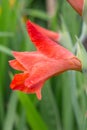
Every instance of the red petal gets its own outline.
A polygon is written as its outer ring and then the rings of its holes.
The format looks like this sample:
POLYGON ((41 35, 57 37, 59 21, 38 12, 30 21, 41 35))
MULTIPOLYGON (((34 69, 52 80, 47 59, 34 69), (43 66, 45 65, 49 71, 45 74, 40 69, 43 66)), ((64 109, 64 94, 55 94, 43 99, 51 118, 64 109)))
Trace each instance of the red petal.
POLYGON ((44 61, 39 63, 35 64, 31 72, 30 77, 25 80, 25 85, 29 87, 32 86, 33 86, 33 85, 46 80, 54 75, 59 74, 67 70, 81 70, 81 62, 75 57, 71 58, 73 59, 63 60, 56 61, 54 60, 53 62, 53 60, 45 62, 44 61))
POLYGON ((50 39, 46 36, 39 32, 35 27, 36 26, 32 26, 34 25, 29 21, 28 20, 27 25, 28 32, 32 41, 36 46, 38 50, 49 57, 58 59, 59 58, 68 58, 66 57, 70 58, 68 57, 73 57, 74 55, 66 49, 63 47, 59 45, 55 42, 50 39))
POLYGON ((26 71, 26 69, 16 60, 10 60, 9 63, 11 67, 17 70, 26 71))
MULTIPOLYGON (((54 41, 58 41, 60 38, 60 34, 57 33, 46 29, 32 22, 32 25, 36 27, 35 28, 41 32, 42 33, 46 35, 50 38, 54 40, 54 41)), ((27 23, 27 27, 28 29, 28 25, 27 23)))
POLYGON ((41 89, 44 83, 44 81, 37 83, 39 84, 33 84, 35 85, 28 87, 27 85, 26 87, 24 83, 27 78, 28 78, 29 74, 27 73, 20 73, 22 74, 17 74, 13 77, 15 78, 13 79, 11 84, 10 85, 11 89, 15 90, 19 90, 24 92, 27 93, 36 93, 38 99, 40 100, 41 98, 41 89))
POLYGON ((38 84, 34 84, 28 87, 27 85, 26 90, 25 88, 24 92, 29 93, 35 93, 38 99, 41 100, 42 96, 41 95, 41 88, 42 88, 45 81, 41 81, 41 82, 36 83, 38 84))
POLYGON ((13 81, 12 79, 11 86, 10 84, 11 89, 17 90, 21 90, 25 87, 24 82, 27 77, 28 79, 29 74, 27 73, 20 73, 22 74, 17 74, 15 75, 13 81))
POLYGON ((42 96, 41 93, 41 89, 39 89, 38 91, 37 89, 36 95, 39 100, 41 100, 42 96))
POLYGON ((82 16, 82 14, 84 6, 84 0, 67 0, 76 11, 82 16))
POLYGON ((48 58, 42 54, 38 52, 13 52, 14 57, 16 58, 18 62, 22 64, 28 71, 28 72, 31 71, 32 68, 34 64, 37 64, 35 63, 43 61, 46 60, 44 61, 48 60, 48 58))

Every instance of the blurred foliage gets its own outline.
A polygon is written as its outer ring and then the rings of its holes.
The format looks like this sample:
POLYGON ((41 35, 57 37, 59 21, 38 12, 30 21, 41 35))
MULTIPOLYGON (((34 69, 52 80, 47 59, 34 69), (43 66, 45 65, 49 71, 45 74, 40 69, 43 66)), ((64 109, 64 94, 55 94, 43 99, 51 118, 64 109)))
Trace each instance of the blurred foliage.
POLYGON ((73 52, 77 51, 76 50, 76 40, 75 35, 79 38, 83 35, 83 39, 87 36, 87 31, 83 34, 83 26, 84 22, 81 18, 70 6, 65 0, 56 0, 56 5, 55 11, 53 16, 49 16, 47 12, 47 8, 46 1, 48 0, 1 0, 0 3, 0 129, 3 130, 87 130, 87 81, 83 79, 86 78, 79 72, 69 71, 58 76, 51 78, 44 86, 42 93, 43 97, 41 101, 38 101, 34 95, 27 95, 20 92, 15 92, 9 89, 9 83, 10 85, 12 75, 16 72, 10 68, 8 64, 8 60, 12 59, 11 50, 24 51, 31 51, 35 49, 33 45, 30 40, 26 31, 25 23, 28 18, 44 27, 60 32, 62 37, 61 44, 73 52))

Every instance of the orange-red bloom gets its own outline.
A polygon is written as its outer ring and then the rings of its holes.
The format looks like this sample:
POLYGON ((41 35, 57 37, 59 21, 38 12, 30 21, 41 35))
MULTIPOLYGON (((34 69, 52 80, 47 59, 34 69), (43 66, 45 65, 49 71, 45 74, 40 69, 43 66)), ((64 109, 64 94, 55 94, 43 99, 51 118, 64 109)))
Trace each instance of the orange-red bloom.
POLYGON ((84 0, 67 0, 76 11, 82 16, 84 5, 84 0))
POLYGON ((27 23, 27 27, 28 33, 30 37, 32 42, 33 42, 37 49, 37 51, 31 52, 13 52, 13 54, 15 58, 14 60, 9 61, 10 65, 15 69, 20 70, 24 73, 17 74, 15 75, 11 84, 10 87, 15 90, 19 90, 28 93, 34 93, 37 95, 38 99, 41 99, 41 90, 43 85, 46 80, 54 75, 59 74, 67 70, 76 70, 81 71, 81 67, 82 68, 80 60, 69 51, 63 47, 59 45, 55 42, 50 39, 39 30, 38 29, 37 27, 33 25, 31 21, 28 21, 27 23))

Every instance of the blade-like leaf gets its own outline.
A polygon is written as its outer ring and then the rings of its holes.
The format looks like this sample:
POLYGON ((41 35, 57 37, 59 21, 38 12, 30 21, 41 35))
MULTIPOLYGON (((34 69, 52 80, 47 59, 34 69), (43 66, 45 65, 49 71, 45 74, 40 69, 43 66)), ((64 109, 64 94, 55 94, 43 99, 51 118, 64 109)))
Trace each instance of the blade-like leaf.
POLYGON ((16 111, 17 107, 18 99, 17 93, 13 92, 10 97, 10 98, 7 111, 4 123, 3 128, 3 130, 12 130, 15 122, 16 116, 16 111))
POLYGON ((29 95, 24 94, 20 92, 18 93, 19 99, 22 105, 26 112, 27 121, 29 125, 30 127, 31 125, 32 130, 47 130, 47 128, 45 124, 37 111, 35 107, 28 96, 29 95))

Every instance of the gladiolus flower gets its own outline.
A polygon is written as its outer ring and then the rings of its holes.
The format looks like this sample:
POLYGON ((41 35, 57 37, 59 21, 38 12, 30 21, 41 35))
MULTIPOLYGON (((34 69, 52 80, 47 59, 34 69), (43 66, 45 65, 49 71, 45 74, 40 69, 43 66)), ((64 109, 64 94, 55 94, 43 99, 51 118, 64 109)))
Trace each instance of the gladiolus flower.
POLYGON ((82 16, 84 5, 84 0, 67 0, 74 9, 82 16))
POLYGON ((65 71, 70 70, 74 70, 81 71, 82 67, 80 60, 74 55, 69 51, 55 42, 48 38, 48 36, 44 35, 43 32, 40 32, 37 27, 34 26, 31 21, 28 21, 27 23, 27 27, 28 33, 30 37, 32 42, 33 42, 37 49, 37 51, 31 52, 13 52, 13 57, 14 55, 15 59, 10 61, 9 62, 12 67, 17 70, 21 70, 23 72, 15 75, 10 86, 13 90, 18 90, 22 91, 26 93, 34 93, 36 94, 38 99, 41 99, 41 91, 42 87, 46 80, 53 76, 53 75, 57 75, 65 71))

